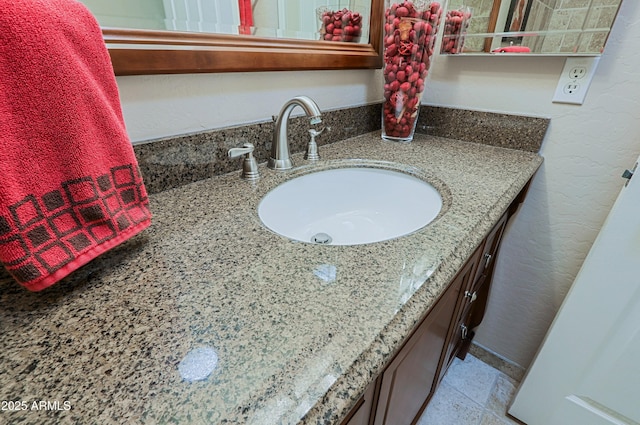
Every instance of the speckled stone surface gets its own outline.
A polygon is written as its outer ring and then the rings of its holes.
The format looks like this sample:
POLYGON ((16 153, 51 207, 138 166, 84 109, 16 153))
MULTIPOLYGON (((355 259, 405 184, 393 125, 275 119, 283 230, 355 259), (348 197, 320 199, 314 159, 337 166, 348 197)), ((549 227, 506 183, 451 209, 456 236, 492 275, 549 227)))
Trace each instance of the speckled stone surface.
MULTIPOLYGON (((255 147, 254 155, 259 163, 268 161, 274 130, 274 121, 253 124, 201 132, 186 135, 153 140, 134 145, 134 150, 149 193, 155 193, 207 178, 227 173, 240 168, 241 159, 228 159, 227 154, 228 150, 235 147, 241 147, 245 142, 253 143, 255 147)), ((308 132, 309 128, 326 129, 315 139, 319 146, 338 141, 380 129, 381 104, 374 104, 323 112, 322 117, 323 122, 312 126, 307 118, 303 116, 290 118, 288 135, 291 153, 305 152, 310 137, 308 132)), ((298 107, 293 113, 300 112, 298 107)))
POLYGON ((416 132, 437 136, 490 145, 533 152, 539 151, 550 121, 548 118, 532 117, 441 107, 422 105, 416 126, 416 132))
MULTIPOLYGON (((253 143, 256 148, 254 155, 259 163, 268 161, 275 124, 270 121, 247 125, 207 131, 186 135, 153 140, 135 145, 134 149, 149 193, 156 193, 200 180, 227 173, 240 168, 241 160, 227 158, 228 149, 242 146, 245 142, 253 143)), ((422 105, 415 133, 420 133, 509 148, 538 152, 550 121, 544 118, 528 117, 422 105)), ((305 117, 291 118, 289 126, 290 152, 295 153, 304 152, 309 139, 308 128, 325 128, 324 132, 315 139, 320 146, 381 129, 381 103, 350 108, 323 112, 323 122, 313 127, 305 117)))
MULTIPOLYGON (((16 424, 73 423, 176 423, 323 424, 338 423, 387 363, 542 162, 538 154, 422 135, 405 144, 382 141, 377 131, 319 148, 324 161, 277 174, 261 165, 262 178, 255 184, 240 180, 237 171, 150 196, 153 226, 142 234, 92 262, 67 279, 42 292, 31 294, 5 278, 0 280, 0 399, 22 401, 47 400, 71 403, 71 410, 0 411, 0 422, 16 424), (446 191, 447 211, 428 226, 408 236, 379 243, 351 246, 324 246, 291 241, 264 228, 257 214, 257 203, 274 186, 295 176, 325 168, 351 164, 349 158, 397 163, 398 168, 430 179, 446 191), (217 355, 198 365, 192 362, 213 351, 217 355), (328 266, 335 266, 335 277, 321 272, 328 266), (189 377, 203 380, 184 379, 180 373, 186 369, 189 377)), ((301 155, 294 156, 295 164, 304 165, 301 155)))

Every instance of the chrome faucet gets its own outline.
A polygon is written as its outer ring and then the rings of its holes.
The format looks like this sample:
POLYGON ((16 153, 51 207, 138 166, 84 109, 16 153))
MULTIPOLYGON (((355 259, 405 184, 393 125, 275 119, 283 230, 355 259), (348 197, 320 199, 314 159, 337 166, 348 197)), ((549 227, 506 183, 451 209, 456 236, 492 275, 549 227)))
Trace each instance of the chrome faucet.
POLYGON ((293 164, 291 160, 287 135, 288 125, 288 121, 292 111, 296 106, 300 106, 304 110, 306 115, 311 118, 311 124, 317 124, 321 122, 321 111, 315 102, 310 98, 306 96, 297 96, 285 103, 276 119, 274 135, 270 156, 267 166, 272 169, 279 170, 284 170, 292 168, 293 164))

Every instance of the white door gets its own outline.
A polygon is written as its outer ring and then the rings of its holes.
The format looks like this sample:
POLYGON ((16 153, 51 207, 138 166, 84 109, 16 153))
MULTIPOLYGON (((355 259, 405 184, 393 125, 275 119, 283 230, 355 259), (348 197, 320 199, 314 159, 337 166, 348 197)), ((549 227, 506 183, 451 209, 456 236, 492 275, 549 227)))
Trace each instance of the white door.
POLYGON ((640 425, 640 168, 637 175, 623 188, 606 220, 551 327, 508 412, 528 425, 640 425))

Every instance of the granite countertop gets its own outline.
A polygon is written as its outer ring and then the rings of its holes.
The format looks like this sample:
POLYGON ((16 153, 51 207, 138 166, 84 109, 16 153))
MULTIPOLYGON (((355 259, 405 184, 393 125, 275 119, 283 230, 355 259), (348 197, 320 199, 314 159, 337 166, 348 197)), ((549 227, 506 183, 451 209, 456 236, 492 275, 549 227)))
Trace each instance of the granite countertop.
MULTIPOLYGON (((258 424, 339 423, 370 382, 380 373, 408 335, 543 161, 534 153, 417 134, 412 144, 382 142, 378 131, 321 147, 321 163, 279 174, 260 165, 261 179, 255 184, 240 179, 237 171, 150 196, 153 227, 84 267, 69 278, 40 293, 30 293, 10 282, 2 284, 0 299, 0 398, 3 402, 0 423, 253 423, 258 424), (348 157, 404 164, 408 173, 415 168, 442 191, 446 210, 430 225, 410 235, 385 242, 353 246, 323 246, 291 241, 264 228, 257 215, 257 201, 279 182, 313 169, 341 166, 348 157), (205 352, 209 363, 185 369, 183 359, 205 352), (183 377, 192 376, 216 366, 205 380, 191 381, 183 377), (3 401, 26 402, 24 410, 6 411, 11 405, 3 401), (49 409, 34 409, 33 401, 50 401, 49 409)), ((298 154, 294 156, 295 165, 305 163, 298 154)))

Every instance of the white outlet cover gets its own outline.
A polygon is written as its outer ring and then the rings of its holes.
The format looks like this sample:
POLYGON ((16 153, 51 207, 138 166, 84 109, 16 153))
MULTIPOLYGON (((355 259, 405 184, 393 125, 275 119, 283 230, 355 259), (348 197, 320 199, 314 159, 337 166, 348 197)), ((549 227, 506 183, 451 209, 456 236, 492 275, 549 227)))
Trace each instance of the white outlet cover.
POLYGON ((563 70, 560 76, 556 90, 552 101, 555 103, 562 103, 582 105, 596 70, 600 57, 567 57, 563 70))

